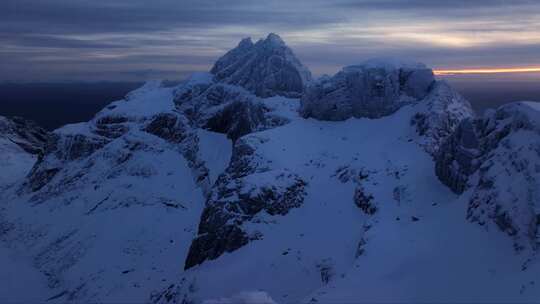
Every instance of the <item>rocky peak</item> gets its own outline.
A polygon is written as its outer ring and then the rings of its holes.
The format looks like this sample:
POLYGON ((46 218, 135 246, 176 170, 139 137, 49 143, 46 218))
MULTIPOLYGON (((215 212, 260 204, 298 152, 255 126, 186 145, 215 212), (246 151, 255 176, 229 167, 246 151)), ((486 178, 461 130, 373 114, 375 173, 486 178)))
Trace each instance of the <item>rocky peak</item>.
POLYGON ((279 95, 290 97, 300 97, 306 84, 311 80, 311 74, 307 68, 303 66, 293 52, 278 35, 273 33, 253 44, 250 38, 245 38, 239 43, 237 47, 228 52, 216 62, 211 71, 217 81, 229 84, 238 85, 243 87, 249 91, 260 97, 268 97, 279 95))
POLYGON ((252 47, 253 47, 254 44, 253 43, 251 37, 247 37, 243 39, 238 43, 237 49, 248 49, 252 47))
POLYGON ((260 40, 259 41, 267 46, 274 47, 287 47, 285 43, 282 38, 278 35, 274 33, 269 33, 271 34, 268 34, 267 38, 263 40, 262 39, 260 40))
POLYGON ((372 59, 361 64, 346 67, 331 78, 322 78, 308 87, 302 99, 301 114, 305 117, 311 117, 323 120, 343 120, 353 117, 360 117, 377 118, 391 114, 403 106, 422 99, 428 95, 435 81, 432 70, 419 63, 402 61, 395 59, 372 59))

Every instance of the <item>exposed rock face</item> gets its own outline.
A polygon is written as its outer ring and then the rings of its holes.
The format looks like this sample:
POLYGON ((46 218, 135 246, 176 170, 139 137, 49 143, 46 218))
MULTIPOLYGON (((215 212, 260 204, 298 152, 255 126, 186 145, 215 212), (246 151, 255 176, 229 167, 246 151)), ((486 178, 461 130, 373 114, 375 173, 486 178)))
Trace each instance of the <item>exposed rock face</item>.
MULTIPOLYGON (((89 156, 94 152, 105 146, 109 141, 105 138, 98 135, 82 134, 72 134, 54 133, 50 138, 44 150, 42 155, 30 173, 26 181, 23 185, 23 189, 33 192, 40 190, 53 179, 56 174, 60 171, 64 164, 78 160, 89 156)), ((58 185, 58 190, 62 189, 62 185, 58 185)))
POLYGON ((369 215, 373 215, 377 210, 377 208, 374 203, 373 201, 374 197, 370 194, 366 194, 364 190, 361 186, 357 186, 354 193, 354 199, 353 199, 356 206, 360 208, 363 212, 369 215))
POLYGON ((475 121, 471 119, 467 119, 460 124, 456 130, 443 144, 439 152, 436 156, 436 173, 440 180, 452 189, 455 193, 462 193, 466 188, 469 177, 477 170, 480 165, 480 161, 476 159, 481 155, 479 143, 475 129, 475 121))
POLYGON ((254 231, 247 231, 243 226, 243 222, 259 222, 276 215, 286 215, 291 209, 300 207, 304 199, 306 182, 295 173, 284 170, 271 170, 263 165, 264 162, 256 152, 256 138, 242 139, 236 143, 232 161, 224 175, 220 176, 207 203, 199 224, 198 235, 191 245, 185 264, 186 269, 202 263, 206 260, 214 260, 226 252, 231 252, 261 237, 260 232, 254 231))
POLYGON ((417 133, 421 136, 420 143, 428 153, 435 156, 443 143, 458 127, 461 121, 474 117, 474 112, 469 102, 460 95, 457 91, 453 89, 444 81, 437 81, 433 86, 428 95, 419 103, 414 106, 417 112, 413 117, 411 122, 416 128, 417 133))
POLYGON ((516 249, 527 247, 537 248, 539 242, 538 235, 540 200, 540 108, 539 103, 525 102, 506 105, 487 113, 481 118, 474 120, 466 120, 462 122, 455 133, 444 143, 436 160, 436 172, 440 180, 457 193, 461 193, 470 188, 471 194, 467 215, 468 219, 481 225, 494 223, 503 231, 514 237, 516 249))
POLYGON ((331 78, 325 77, 309 85, 301 101, 301 114, 305 117, 311 117, 322 120, 340 121, 353 117, 377 118, 391 114, 404 105, 423 99, 430 91, 435 80, 432 71, 423 65, 414 63, 402 63, 394 61, 382 61, 372 60, 360 65, 346 67, 331 78))
POLYGON ((266 39, 260 40, 254 44, 250 38, 243 39, 237 47, 227 53, 217 61, 211 71, 215 75, 215 79, 220 82, 241 86, 260 97, 268 97, 278 95, 290 97, 298 97, 302 94, 304 87, 311 79, 311 75, 308 69, 301 64, 292 51, 277 34, 269 34, 266 39))
POLYGON ((235 140, 244 135, 250 133, 265 124, 265 106, 259 101, 257 97, 239 88, 229 86, 220 84, 216 84, 207 89, 200 95, 194 98, 187 100, 182 103, 177 102, 179 108, 192 122, 194 126, 201 127, 216 132, 227 134, 229 138, 235 140))
POLYGON ((8 140, 16 144, 29 153, 34 154, 38 154, 44 150, 50 133, 45 130, 33 122, 20 117, 14 117, 10 119, 0 116, 0 137, 8 140))
POLYGON ((110 116, 104 116, 96 120, 94 133, 109 139, 117 138, 121 136, 126 133, 129 129, 124 123, 128 123, 128 118, 122 116, 112 115, 110 116))
POLYGON ((177 87, 174 91, 174 102, 177 107, 184 107, 185 104, 190 103, 196 98, 203 94, 206 90, 214 84, 213 75, 209 73, 195 73, 183 84, 177 87))
POLYGON ((155 135, 172 143, 180 143, 186 138, 188 131, 186 125, 182 123, 181 117, 172 113, 162 113, 155 116, 151 121, 144 129, 148 133, 155 135))
POLYGON ((203 128, 212 131, 225 134, 234 141, 244 135, 277 126, 286 123, 285 119, 273 115, 260 98, 239 87, 229 85, 220 83, 213 84, 195 86, 189 90, 183 89, 175 93, 175 102, 179 111, 185 114, 190 120, 193 126, 203 128))

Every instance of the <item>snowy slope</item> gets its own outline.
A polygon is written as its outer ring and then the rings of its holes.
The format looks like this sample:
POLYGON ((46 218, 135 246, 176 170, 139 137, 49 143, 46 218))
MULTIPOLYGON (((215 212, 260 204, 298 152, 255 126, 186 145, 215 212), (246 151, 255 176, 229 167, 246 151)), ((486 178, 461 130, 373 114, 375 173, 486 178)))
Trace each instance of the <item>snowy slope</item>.
POLYGON ((7 187, 24 178, 34 164, 37 159, 35 155, 25 152, 20 146, 5 138, 0 138, 0 167, 2 168, 2 172, 0 175, 0 189, 7 187))
POLYGON ((3 245, 23 254, 22 258, 40 272, 49 287, 35 298, 41 301, 49 299, 59 301, 114 301, 141 302, 183 266, 181 257, 186 255, 204 203, 204 190, 227 163, 232 144, 223 135, 210 132, 185 130, 179 137, 169 137, 170 133, 183 126, 174 112, 172 88, 161 88, 158 83, 150 83, 128 95, 125 100, 114 102, 102 111, 90 122, 66 126, 55 131, 53 144, 48 145, 44 157, 34 166, 26 182, 6 193, 6 204, 2 214, 2 231, 0 235, 3 245), (206 150, 200 151, 198 142, 206 150), (172 126, 169 119, 176 121, 172 126))
POLYGON ((344 67, 341 71, 331 77, 325 77, 309 84, 301 100, 301 107, 300 111, 305 118, 311 117, 315 119, 337 121, 353 117, 360 118, 364 117, 377 118, 392 114, 404 105, 411 104, 422 99, 429 94, 436 82, 432 70, 419 63, 410 63, 397 60, 387 60, 373 59, 358 65, 344 67))
POLYGON ((3 284, 0 284, 0 302, 5 303, 33 303, 42 302, 48 291, 46 284, 46 278, 32 266, 32 262, 23 255, 4 248, 0 246, 0 265, 2 265, 2 270, 0 273, 0 280, 3 284))
MULTIPOLYGON (((11 188, 23 182, 26 176, 38 159, 38 155, 47 141, 48 133, 33 122, 17 117, 11 119, 0 116, 0 235, 4 234, 9 227, 5 221, 3 215, 9 201, 7 194, 11 188)), ((31 259, 27 259, 24 254, 5 248, 0 242, 0 264, 2 268, 0 275, 0 302, 34 302, 43 300, 42 296, 47 291, 45 278, 33 267, 31 259), (29 285, 32 292, 28 292, 29 285)))
POLYGON ((536 102, 519 102, 505 105, 474 120, 464 120, 456 131, 442 147, 436 158, 436 171, 441 180, 458 193, 467 192, 473 193, 468 202, 467 218, 480 225, 503 231, 513 238, 516 250, 531 249, 535 251, 540 243, 540 194, 539 190, 540 180, 540 113, 536 102))
MULTIPOLYGON (((321 302, 425 301, 429 302, 468 301, 532 301, 540 295, 540 290, 535 286, 538 263, 526 271, 520 269, 530 256, 526 254, 516 255, 509 239, 496 231, 489 233, 466 220, 466 203, 437 180, 431 156, 417 142, 419 137, 410 122, 416 111, 415 107, 406 107, 391 116, 375 120, 354 118, 343 122, 324 122, 297 117, 284 126, 246 136, 241 140, 255 146, 259 168, 274 177, 284 172, 294 172, 307 182, 305 199, 301 206, 282 216, 261 212, 253 219, 242 224, 243 229, 260 237, 234 251, 191 268, 176 281, 182 282, 164 293, 181 294, 193 300, 207 300, 232 297, 246 291, 263 290, 276 302, 316 301, 321 302), (373 197, 370 203, 378 210, 373 214, 367 214, 354 203, 356 190, 373 197)), ((285 113, 299 101, 275 98, 265 101, 279 108, 278 112, 285 113)), ((261 183, 259 172, 252 175, 261 183)), ((289 112, 292 119, 296 112, 289 112)))

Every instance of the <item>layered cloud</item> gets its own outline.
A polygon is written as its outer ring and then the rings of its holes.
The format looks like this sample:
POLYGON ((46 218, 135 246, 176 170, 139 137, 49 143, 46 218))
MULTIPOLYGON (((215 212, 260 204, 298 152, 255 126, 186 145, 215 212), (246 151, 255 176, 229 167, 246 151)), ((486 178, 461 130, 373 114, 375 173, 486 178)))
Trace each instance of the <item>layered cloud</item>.
POLYGON ((48 81, 61 80, 142 80, 146 78, 163 78, 178 79, 193 71, 208 69, 214 60, 246 36, 261 37, 270 32, 277 32, 291 45, 302 60, 317 74, 333 72, 343 65, 355 63, 374 56, 402 56, 419 60, 437 68, 450 69, 507 66, 517 67, 540 66, 540 21, 537 17, 540 7, 537 1, 465 1, 391 0, 339 1, 307 0, 248 1, 120 0, 95 1, 83 0, 3 0, 0 9, 0 80, 48 81))

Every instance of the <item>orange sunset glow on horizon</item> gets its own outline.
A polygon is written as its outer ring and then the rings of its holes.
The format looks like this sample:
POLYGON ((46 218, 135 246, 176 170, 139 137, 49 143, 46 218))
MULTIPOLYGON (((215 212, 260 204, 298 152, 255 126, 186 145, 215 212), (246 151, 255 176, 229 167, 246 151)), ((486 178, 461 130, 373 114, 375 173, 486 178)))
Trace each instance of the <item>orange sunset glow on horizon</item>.
POLYGON ((529 73, 540 72, 540 67, 521 67, 517 68, 486 68, 464 69, 438 69, 434 70, 434 74, 438 76, 460 75, 467 74, 488 74, 511 73, 529 73))

